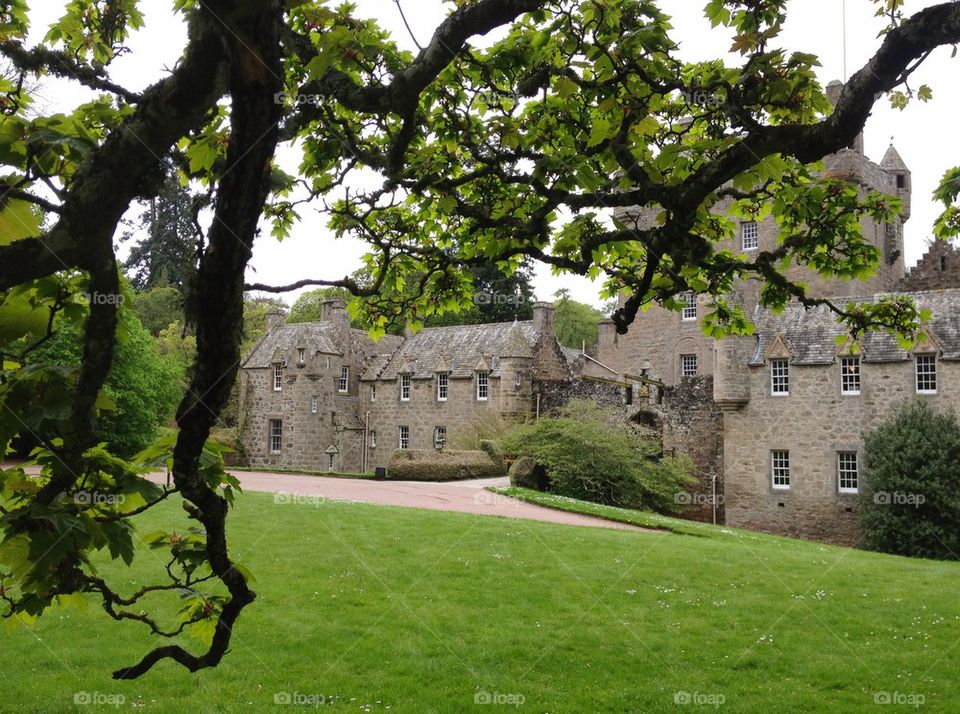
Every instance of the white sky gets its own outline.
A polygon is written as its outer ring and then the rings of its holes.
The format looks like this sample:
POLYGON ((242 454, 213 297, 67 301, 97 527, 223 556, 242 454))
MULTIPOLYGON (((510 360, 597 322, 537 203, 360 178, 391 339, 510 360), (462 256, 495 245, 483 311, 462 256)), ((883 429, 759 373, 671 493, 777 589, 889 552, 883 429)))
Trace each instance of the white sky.
MULTIPOLYGON (((878 103, 865 131, 866 154, 878 163, 892 138, 913 174, 913 215, 905 230, 907 265, 915 263, 924 250, 938 209, 930 195, 945 171, 960 162, 954 131, 960 111, 960 92, 955 91, 958 61, 950 59, 950 48, 941 48, 915 73, 911 85, 930 84, 934 91, 934 101, 926 105, 915 101, 903 112, 891 109, 885 98, 878 103)), ((325 217, 306 212, 289 239, 280 244, 265 232, 255 247, 248 279, 271 284, 286 284, 302 278, 338 278, 355 270, 365 249, 358 241, 335 239, 325 226, 325 217)), ((117 60, 112 69, 112 79, 132 89, 140 89, 159 79, 178 60, 186 40, 184 24, 172 14, 172 0, 140 0, 147 26, 130 39, 131 53, 117 60)), ((824 85, 832 79, 844 79, 843 0, 792 0, 789 5, 788 22, 778 43, 782 48, 817 53, 822 63, 818 76, 824 85)), ((724 31, 711 31, 701 12, 707 0, 674 0, 660 3, 674 18, 673 38, 680 43, 684 60, 698 60, 723 56, 731 41, 724 31)), ((875 6, 867 0, 847 0, 847 75, 857 71, 879 46, 883 21, 872 16, 875 6)), ((538 271, 534 285, 539 299, 550 299, 558 288, 568 288, 575 299, 599 306, 599 285, 571 276, 554 277, 542 266, 538 271)), ((439 0, 401 0, 416 38, 424 44, 452 6, 439 0)), ((414 50, 394 0, 356 0, 359 14, 379 19, 381 25, 392 31, 399 44, 414 50)), ((44 104, 51 109, 69 109, 90 96, 66 82, 47 84, 42 93, 44 104)), ((47 26, 61 15, 65 3, 46 0, 31 3, 32 42, 40 39, 47 26)), ((935 2, 907 0, 905 11, 908 15, 935 2)))

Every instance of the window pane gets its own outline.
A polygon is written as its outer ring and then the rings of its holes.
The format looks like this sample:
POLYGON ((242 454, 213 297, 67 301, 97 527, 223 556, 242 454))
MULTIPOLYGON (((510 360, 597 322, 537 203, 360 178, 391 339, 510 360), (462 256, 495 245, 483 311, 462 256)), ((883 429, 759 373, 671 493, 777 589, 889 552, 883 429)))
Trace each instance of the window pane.
POLYGON ((774 359, 770 361, 771 371, 771 388, 773 394, 789 394, 789 364, 787 359, 774 359))
POLYGON ((935 393, 937 390, 936 355, 916 355, 916 391, 919 393, 935 393))
POLYGON ((758 224, 755 222, 746 222, 741 225, 742 241, 742 250, 753 250, 758 248, 758 224))
POLYGON ((841 388, 843 394, 859 394, 861 386, 861 375, 860 358, 857 356, 841 357, 841 388))
POLYGON ((788 489, 790 486, 790 472, 789 451, 783 450, 775 450, 771 452, 772 486, 776 489, 788 489))
POLYGON ((857 452, 846 452, 842 451, 838 453, 838 484, 840 492, 857 492, 858 488, 858 456, 857 452))

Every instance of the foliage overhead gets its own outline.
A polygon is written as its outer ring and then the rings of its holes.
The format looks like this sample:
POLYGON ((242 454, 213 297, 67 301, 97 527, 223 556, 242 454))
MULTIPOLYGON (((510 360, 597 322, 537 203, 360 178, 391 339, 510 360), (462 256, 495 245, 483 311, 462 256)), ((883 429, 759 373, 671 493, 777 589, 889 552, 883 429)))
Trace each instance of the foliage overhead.
MULTIPOLYGON (((897 210, 895 201, 819 177, 811 163, 849 144, 862 129, 878 94, 910 99, 909 75, 932 50, 960 41, 960 3, 938 2, 904 17, 901 0, 874 0, 890 24, 871 60, 852 76, 832 111, 814 75, 816 56, 777 48, 787 0, 710 0, 705 9, 717 32, 728 35, 741 61, 686 63, 678 58, 665 6, 653 0, 458 0, 421 52, 404 52, 375 22, 355 16, 353 5, 272 0, 179 0, 173 5, 188 25, 188 43, 178 63, 148 88, 136 92, 112 81, 111 64, 144 21, 136 0, 71 0, 38 45, 27 46, 31 0, 0 0, 0 54, 11 69, 0 73, 0 446, 24 432, 59 435, 36 450, 37 479, 18 466, 0 473, 0 597, 6 617, 39 615, 60 598, 94 594, 113 618, 141 622, 160 638, 189 629, 205 641, 199 654, 180 644, 161 645, 114 676, 135 679, 168 658, 193 672, 220 663, 239 615, 255 598, 248 575, 228 553, 226 521, 235 484, 223 473, 221 452, 207 440, 232 391, 244 336, 244 289, 282 291, 307 286, 341 287, 363 297, 373 332, 382 332, 398 311, 425 319, 470 305, 475 294, 468 268, 492 262, 509 274, 530 258, 565 272, 604 278, 608 296, 622 290, 627 297, 612 318, 622 331, 651 300, 678 308, 677 294, 691 290, 712 294, 711 332, 747 331, 746 318, 724 298, 735 278, 757 276, 766 282, 762 301, 775 308, 792 298, 814 303, 782 273, 793 262, 829 276, 857 276, 876 267, 878 255, 859 233, 859 215, 885 220, 897 210), (122 218, 137 201, 159 198, 171 164, 183 185, 202 189, 210 225, 196 241, 197 269, 186 296, 187 327, 196 333, 196 361, 176 415, 177 433, 135 461, 124 461, 101 446, 97 420, 110 405, 103 392, 124 327, 118 313, 121 291, 114 242, 122 218), (281 239, 295 228, 300 210, 325 209, 336 232, 359 236, 371 246, 362 279, 312 276, 289 286, 243 285, 254 239, 264 227, 281 239), (135 516, 172 493, 141 478, 149 463, 168 464, 176 493, 197 525, 188 533, 157 533, 150 542, 172 558, 158 585, 125 595, 89 568, 89 550, 101 548, 129 563, 135 516), (775 216, 785 228, 777 248, 748 258, 717 249, 744 214, 775 216), (84 325, 80 368, 30 364, 29 353, 69 324, 84 325), (90 89, 90 100, 66 111, 44 111, 31 92, 53 76, 90 89), (146 594, 188 597, 178 625, 162 624, 142 600, 146 594), (645 206, 657 215, 650 227, 609 220, 609 210, 645 206), (295 176, 279 170, 274 159, 282 145, 302 154, 295 176), (87 503, 75 497, 81 487, 129 500, 87 503), (498 27, 500 39, 484 48, 470 43, 498 27), (370 190, 345 190, 359 171, 370 190), (710 212, 725 199, 733 206, 726 215, 710 212)), ((875 323, 910 333, 921 316, 909 305, 893 302, 863 307, 835 306, 854 331, 875 323)))

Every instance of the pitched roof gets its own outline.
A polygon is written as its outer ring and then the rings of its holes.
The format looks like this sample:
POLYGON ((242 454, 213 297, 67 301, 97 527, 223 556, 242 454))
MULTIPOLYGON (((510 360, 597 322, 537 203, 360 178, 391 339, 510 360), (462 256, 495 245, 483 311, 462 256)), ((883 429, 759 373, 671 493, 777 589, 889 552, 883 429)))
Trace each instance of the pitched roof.
MULTIPOLYGON (((836 338, 846 332, 833 313, 825 305, 807 309, 797 303, 791 303, 781 315, 775 315, 771 311, 758 308, 754 318, 758 343, 750 361, 751 365, 762 365, 769 349, 778 336, 785 342, 792 356, 791 363, 801 365, 820 365, 833 363, 838 353, 836 338)), ((933 317, 924 327, 939 343, 942 359, 960 360, 960 289, 895 294, 913 297, 919 309, 929 310, 933 317)), ((881 331, 871 331, 862 335, 859 342, 864 362, 888 362, 908 360, 910 355, 900 347, 895 336, 881 331)), ((831 298, 835 305, 844 305, 850 302, 875 303, 894 294, 879 294, 867 297, 831 298)))
POLYGON ((317 352, 334 355, 342 355, 342 350, 336 346, 336 325, 331 322, 309 322, 305 323, 284 324, 267 333, 255 347, 242 365, 245 368, 261 368, 270 367, 274 362, 276 353, 284 353, 288 350, 303 347, 308 354, 312 355, 317 352))
POLYGON ((425 328, 403 341, 402 345, 389 360, 375 360, 361 376, 363 380, 395 380, 398 373, 407 369, 413 378, 432 378, 438 364, 449 365, 450 376, 454 378, 472 377, 478 365, 487 365, 494 376, 499 376, 500 358, 523 356, 507 353, 524 351, 519 339, 526 340, 526 348, 532 356, 531 345, 537 341, 538 335, 532 321, 512 322, 425 328))
POLYGON ((908 172, 908 169, 904 161, 892 143, 881 160, 880 167, 888 171, 897 171, 908 172))

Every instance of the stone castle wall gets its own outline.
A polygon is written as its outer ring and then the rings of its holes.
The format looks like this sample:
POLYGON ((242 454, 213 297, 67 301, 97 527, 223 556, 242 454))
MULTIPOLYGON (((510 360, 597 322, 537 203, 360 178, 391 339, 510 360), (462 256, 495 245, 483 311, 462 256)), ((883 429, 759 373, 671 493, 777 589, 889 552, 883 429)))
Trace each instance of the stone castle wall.
POLYGON ((935 240, 929 247, 916 266, 914 266, 900 282, 899 290, 908 292, 936 290, 960 287, 960 251, 947 241, 935 240))

